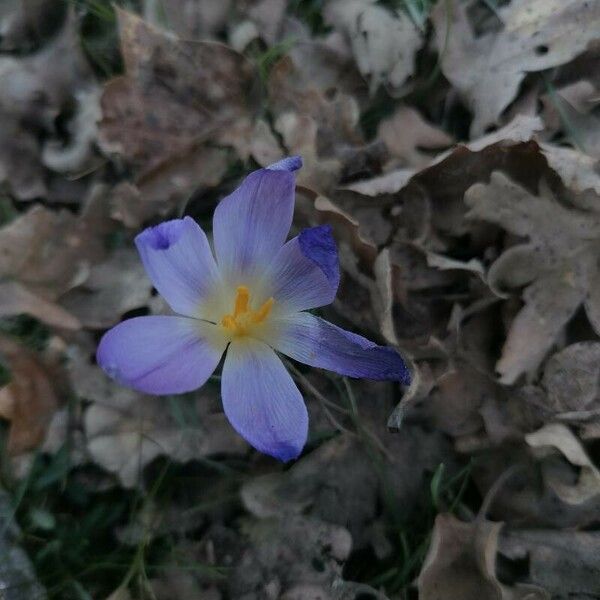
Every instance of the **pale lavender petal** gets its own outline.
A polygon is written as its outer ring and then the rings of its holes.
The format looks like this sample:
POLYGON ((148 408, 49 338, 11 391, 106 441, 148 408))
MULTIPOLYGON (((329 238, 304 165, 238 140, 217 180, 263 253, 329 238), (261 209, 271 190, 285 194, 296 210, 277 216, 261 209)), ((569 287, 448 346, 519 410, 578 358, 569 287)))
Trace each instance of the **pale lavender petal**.
POLYGON ((215 211, 213 221, 213 228, 215 251, 219 267, 227 281, 236 285, 245 284, 247 279, 258 275, 271 260, 284 243, 289 231, 293 217, 295 180, 294 175, 287 170, 261 169, 250 174, 235 191, 220 202, 215 211))
POLYGON ((265 276, 265 296, 274 296, 276 309, 279 314, 300 311, 330 304, 334 300, 339 283, 339 266, 336 246, 329 226, 321 226, 303 230, 299 236, 287 242, 276 255, 265 276))
POLYGON ((145 230, 136 237, 135 242, 146 270, 154 286, 175 312, 188 316, 210 319, 213 315, 207 313, 209 300, 219 284, 220 276, 205 233, 192 218, 187 217, 164 222, 145 230))
POLYGON ((157 395, 182 393, 196 389, 205 383, 217 366, 226 347, 227 342, 217 326, 194 319, 172 316, 147 316, 126 320, 108 331, 102 338, 97 351, 97 361, 106 373, 124 385, 145 393, 157 395))
POLYGON ((224 410, 229 420, 238 433, 259 451, 285 461, 295 458, 299 455, 306 441, 308 428, 308 415, 302 396, 281 361, 269 346, 257 340, 247 339, 231 343, 226 356, 222 376, 222 395, 224 410))
POLYGON ((270 165, 265 168, 272 170, 284 170, 292 172, 297 170, 301 168, 303 163, 301 156, 292 156, 284 158, 277 162, 270 165))
POLYGON ((409 370, 400 355, 391 347, 380 346, 358 335, 340 328, 322 319, 308 313, 296 313, 276 320, 273 324, 273 332, 267 341, 277 350, 298 361, 314 367, 318 367, 351 377, 379 380, 393 380, 408 385, 411 379, 409 370))

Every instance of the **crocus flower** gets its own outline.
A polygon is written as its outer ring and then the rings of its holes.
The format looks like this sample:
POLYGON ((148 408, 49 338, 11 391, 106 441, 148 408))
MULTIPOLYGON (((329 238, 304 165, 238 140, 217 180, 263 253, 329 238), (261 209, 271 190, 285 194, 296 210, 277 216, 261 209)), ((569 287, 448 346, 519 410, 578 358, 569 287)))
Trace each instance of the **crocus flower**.
POLYGON ((309 418, 302 396, 276 352, 303 363, 352 377, 409 382, 410 375, 400 355, 393 348, 379 346, 360 336, 338 327, 306 311, 332 303, 339 284, 338 256, 331 228, 326 225, 303 230, 298 236, 286 242, 293 218, 295 187, 294 171, 301 167, 301 157, 291 157, 250 174, 237 189, 218 204, 213 219, 214 256, 205 233, 191 217, 167 221, 143 231, 134 240, 153 285, 177 315, 136 317, 118 324, 103 336, 97 352, 97 361, 107 373, 125 385, 145 393, 157 395, 188 392, 205 384, 226 352, 221 379, 221 393, 225 413, 236 431, 258 450, 284 461, 297 457, 306 442, 309 418))

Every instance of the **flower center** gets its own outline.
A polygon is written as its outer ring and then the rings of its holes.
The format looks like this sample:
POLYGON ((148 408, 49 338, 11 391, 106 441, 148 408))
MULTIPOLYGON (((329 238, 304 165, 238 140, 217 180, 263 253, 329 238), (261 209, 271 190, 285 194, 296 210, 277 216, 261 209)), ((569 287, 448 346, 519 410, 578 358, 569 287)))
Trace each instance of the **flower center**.
POLYGON ((250 309, 250 293, 248 287, 242 285, 237 287, 233 313, 227 314, 221 319, 221 325, 228 330, 235 336, 240 336, 247 335, 249 331, 252 327, 265 321, 269 315, 275 301, 273 297, 269 298, 256 310, 250 309))

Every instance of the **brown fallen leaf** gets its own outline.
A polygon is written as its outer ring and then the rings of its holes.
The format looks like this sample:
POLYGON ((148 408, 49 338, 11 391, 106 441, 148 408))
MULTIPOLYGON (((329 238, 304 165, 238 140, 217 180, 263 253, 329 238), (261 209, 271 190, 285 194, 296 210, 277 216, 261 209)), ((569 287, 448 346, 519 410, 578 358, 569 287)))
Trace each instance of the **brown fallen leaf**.
POLYGON ((248 140, 243 138, 253 130, 249 123, 255 107, 251 89, 256 79, 252 66, 244 57, 225 45, 214 42, 195 42, 181 40, 154 27, 137 16, 124 10, 118 10, 121 43, 126 75, 108 81, 101 100, 103 117, 99 124, 99 138, 103 150, 108 153, 118 153, 137 168, 140 176, 145 176, 172 158, 194 152, 205 143, 233 145, 244 159, 247 155, 248 140))
POLYGON ((580 0, 565 2, 561 0, 514 0, 508 5, 497 8, 497 13, 502 25, 499 31, 488 32, 476 37, 469 19, 468 2, 439 3, 431 13, 435 33, 436 44, 440 53, 442 71, 464 98, 475 114, 471 128, 473 136, 481 135, 488 127, 496 124, 499 116, 514 98, 526 73, 539 71, 564 64, 584 52, 589 44, 596 39, 600 20, 600 8, 597 3, 580 0))
POLYGON ((489 184, 476 184, 465 193, 465 203, 471 208, 466 218, 482 220, 496 224, 529 241, 509 248, 494 264, 495 279, 509 279, 498 273, 516 270, 523 273, 520 282, 528 285, 524 293, 525 305, 512 322, 497 368, 503 383, 511 384, 522 374, 536 369, 562 329, 583 302, 592 318, 600 310, 596 306, 600 300, 590 294, 595 290, 594 281, 598 277, 596 256, 600 243, 600 214, 562 206, 546 189, 537 197, 514 183, 502 173, 495 172, 489 184), (519 267, 520 262, 526 263, 524 268, 519 267))
POLYGON ((43 442, 47 428, 53 415, 57 409, 60 401, 55 388, 56 377, 50 368, 41 361, 39 355, 29 350, 7 337, 0 336, 0 353, 11 374, 11 380, 0 391, 0 417, 10 421, 10 428, 7 445, 9 455, 16 456, 36 448, 43 442))
POLYGON ((27 313, 52 326, 74 329, 80 326, 79 321, 56 303, 57 299, 66 292, 82 283, 88 277, 91 266, 105 256, 104 236, 114 227, 105 216, 106 208, 105 196, 102 188, 94 188, 86 200, 81 214, 77 217, 67 210, 53 211, 42 206, 34 206, 0 229, 0 293, 0 312, 6 315, 27 313))

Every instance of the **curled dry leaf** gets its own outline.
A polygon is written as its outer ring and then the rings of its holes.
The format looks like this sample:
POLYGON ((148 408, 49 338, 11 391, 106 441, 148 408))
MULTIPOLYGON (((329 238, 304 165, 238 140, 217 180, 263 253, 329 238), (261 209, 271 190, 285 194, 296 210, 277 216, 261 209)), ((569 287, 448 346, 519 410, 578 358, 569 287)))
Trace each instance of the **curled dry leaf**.
POLYGON ((597 32, 600 25, 600 8, 597 3, 580 0, 565 2, 561 0, 514 0, 507 6, 498 8, 497 13, 502 25, 499 31, 488 32, 477 37, 469 20, 468 2, 439 3, 432 12, 436 43, 440 53, 441 66, 444 74, 463 96, 475 114, 471 129, 474 136, 481 135, 488 126, 496 124, 501 113, 515 97, 526 73, 539 71, 564 64, 585 51, 590 43, 597 38, 597 32))
POLYGON ((479 519, 471 523, 461 522, 451 514, 439 514, 436 519, 430 547, 417 581, 420 600, 443 600, 450 597, 462 600, 518 600, 526 598, 530 600, 550 600, 545 590, 531 586, 517 586, 510 588, 499 581, 496 574, 496 557, 498 545, 498 537, 503 524, 484 521, 479 519))
MULTIPOLYGON (((21 57, 6 55, 0 56, 0 123, 2 127, 2 138, 0 144, 0 180, 8 183, 13 194, 21 200, 29 200, 46 195, 48 191, 42 153, 48 151, 43 146, 58 148, 61 136, 56 129, 57 118, 68 118, 70 103, 75 101, 78 93, 84 94, 94 86, 91 70, 81 50, 75 14, 69 9, 62 29, 44 46, 34 54, 21 57)), ((71 120, 67 126, 71 131, 70 141, 66 147, 71 150, 77 146, 79 153, 72 155, 69 166, 76 170, 85 166, 90 158, 92 150, 89 137, 82 132, 86 129, 94 127, 94 123, 82 123, 71 120)), ((27 10, 35 12, 36 7, 30 5, 27 10)), ((57 166, 51 161, 46 164, 51 168, 57 166)))
POLYGON ((569 504, 582 505, 591 500, 596 499, 600 496, 600 473, 585 452, 580 442, 566 425, 551 422, 535 432, 525 436, 525 440, 531 448, 544 450, 553 449, 561 453, 575 468, 579 469, 579 475, 577 481, 573 483, 570 476, 565 477, 563 471, 559 468, 548 468, 545 474, 548 484, 562 501, 569 504))
POLYGON ((471 209, 466 217, 494 223, 515 234, 529 240, 527 244, 510 248, 499 258, 494 270, 494 279, 503 279, 501 272, 517 269, 515 279, 522 284, 529 284, 524 293, 525 305, 512 322, 497 369, 503 383, 511 384, 522 374, 536 369, 555 341, 557 336, 582 303, 596 305, 596 299, 591 296, 592 284, 598 276, 597 253, 600 246, 600 213, 592 213, 563 206, 546 190, 543 195, 536 196, 514 183, 502 173, 494 172, 489 184, 476 184, 465 193, 465 202, 471 209), (525 265, 519 266, 521 260, 525 265))

